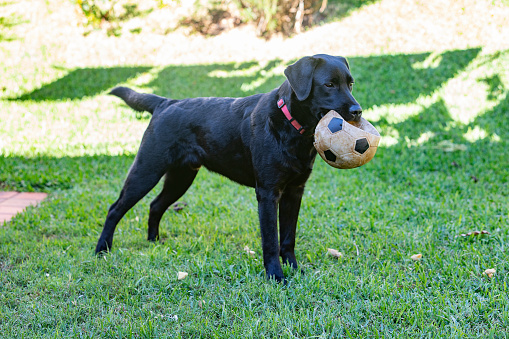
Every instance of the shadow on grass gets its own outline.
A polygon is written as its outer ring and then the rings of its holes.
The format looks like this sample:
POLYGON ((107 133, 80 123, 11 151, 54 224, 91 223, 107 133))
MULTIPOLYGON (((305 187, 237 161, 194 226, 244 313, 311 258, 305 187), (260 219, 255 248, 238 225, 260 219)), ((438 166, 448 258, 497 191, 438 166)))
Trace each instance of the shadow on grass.
MULTIPOLYGON (((504 140, 509 137, 506 127, 509 109, 506 90, 498 75, 478 79, 488 85, 488 98, 499 98, 505 94, 505 99, 491 110, 477 117, 470 125, 450 129, 453 120, 444 102, 440 98, 418 114, 398 123, 390 123, 383 118, 375 124, 382 129, 388 127, 397 130, 398 142, 394 147, 381 148, 380 157, 389 158, 402 152, 407 155, 403 165, 432 171, 443 166, 445 158, 449 159, 445 163, 450 163, 449 155, 437 155, 438 151, 432 147, 442 140, 450 140, 454 143, 469 144, 469 151, 455 154, 463 162, 475 167, 472 157, 483 157, 491 161, 502 162, 504 140), (479 127, 489 135, 496 135, 503 141, 492 143, 485 138, 472 143, 464 138, 466 131, 479 127), (430 139, 409 150, 408 140, 414 140, 427 132, 431 135, 430 139), (485 147, 496 148, 498 152, 486 152, 476 146, 481 144, 485 147)), ((427 53, 404 55, 391 55, 350 58, 351 67, 356 80, 354 94, 365 109, 386 104, 406 104, 414 102, 418 97, 430 95, 464 69, 479 54, 479 48, 446 52, 438 55, 427 53)), ((269 91, 278 86, 285 80, 281 70, 288 64, 280 60, 274 60, 266 64, 251 62, 223 64, 180 66, 168 66, 159 71, 144 87, 157 94, 178 99, 199 96, 244 96, 269 91)), ((0 167, 5 170, 0 175, 0 185, 9 188, 25 190, 47 191, 69 188, 84 181, 85 176, 111 172, 106 165, 103 171, 97 169, 98 163, 94 157, 60 158, 46 158, 0 157, 0 167)), ((151 69, 151 67, 78 68, 63 77, 15 100, 52 100, 77 99, 102 93, 114 86, 122 84, 151 69)), ((116 157, 102 156, 100 162, 110 163, 113 168, 117 161, 131 161, 131 157, 116 157)), ((125 167, 116 175, 124 178, 125 167)))
POLYGON ((331 22, 338 21, 343 18, 349 15, 353 11, 362 7, 363 6, 375 3, 381 0, 329 0, 327 7, 324 13, 326 17, 324 21, 327 22, 331 22))
POLYGON ((136 67, 123 67, 101 68, 82 68, 71 71, 61 78, 40 88, 16 98, 8 99, 12 101, 23 101, 27 100, 40 101, 48 100, 53 101, 71 99, 79 99, 100 94, 120 83, 127 81, 140 75, 141 73, 149 71, 152 67, 146 67, 138 66, 136 67))
MULTIPOLYGON (((355 95, 364 109, 383 104, 401 104, 413 102, 420 96, 430 94, 466 67, 479 54, 480 48, 472 49, 451 51, 438 55, 428 53, 373 56, 369 57, 354 57, 349 59, 353 74, 356 80, 355 95)), ((264 65, 253 62, 182 66, 169 66, 161 70, 154 79, 145 86, 157 94, 177 99, 189 97, 227 96, 238 97, 267 92, 279 86, 285 80, 281 70, 288 64, 276 59, 264 65)), ((38 89, 11 100, 55 100, 78 99, 99 94, 115 86, 126 82, 153 68, 148 67, 85 68, 73 70, 63 77, 38 89)), ((496 79, 485 79, 495 86, 496 79)))
POLYGON ((51 191, 68 189, 86 182, 99 180, 104 177, 107 182, 109 177, 124 178, 127 170, 134 158, 134 155, 123 155, 119 156, 101 155, 94 155, 92 156, 80 156, 76 157, 66 156, 62 157, 46 156, 38 156, 29 158, 20 156, 0 156, 0 191, 16 190, 23 191, 51 191))
POLYGON ((448 51, 438 55, 430 53, 389 55, 349 58, 353 75, 356 82, 354 94, 364 108, 368 108, 385 104, 404 104, 414 102, 420 95, 428 95, 432 93, 446 82, 464 69, 470 62, 476 58, 481 49, 476 47, 471 49, 448 51))
MULTIPOLYGON (((349 58, 353 74, 356 80, 354 94, 365 110, 376 105, 389 104, 401 104, 413 102, 421 95, 429 95, 443 84, 465 68, 479 54, 480 48, 452 51, 435 56, 430 53, 403 55, 390 55, 349 58)), ((254 63, 184 66, 169 66, 163 69, 155 79, 146 86, 152 89, 157 94, 178 99, 195 96, 227 96, 238 97, 267 92, 279 86, 285 79, 281 72, 273 72, 277 68, 283 69, 287 64, 279 60, 274 60, 266 65, 261 66, 254 63)))
POLYGON ((152 89, 157 94, 172 98, 179 99, 196 96, 205 97, 216 97, 220 96, 233 97, 241 97, 259 93, 268 92, 281 85, 285 79, 283 75, 279 75, 273 74, 273 70, 278 67, 287 65, 282 61, 277 59, 270 62, 265 65, 261 65, 256 62, 250 62, 223 64, 180 66, 169 66, 161 70, 156 78, 145 86, 152 89))
MULTIPOLYGON (((398 182, 408 179, 408 175, 415 175, 415 172, 427 173, 450 172, 453 166, 456 173, 464 173, 464 180, 469 181, 472 174, 488 182, 506 183, 505 190, 509 179, 506 168, 506 150, 509 131, 506 127, 509 116, 509 99, 507 89, 504 97, 495 107, 476 118, 473 122, 460 128, 450 128, 451 117, 444 103, 440 99, 418 114, 399 123, 391 124, 382 119, 375 124, 382 127, 389 125, 399 132, 398 143, 394 146, 380 148, 371 166, 364 166, 362 172, 352 171, 348 173, 354 176, 365 175, 384 181, 398 182), (457 144, 465 144, 468 150, 460 152, 445 152, 435 147, 440 140, 450 140, 457 144), (466 140, 464 136, 467 131, 479 127, 489 135, 496 135, 500 138, 494 141, 489 138, 482 138, 473 142, 466 140), (417 146, 409 147, 406 141, 429 131, 435 136, 417 146)), ((49 192, 68 189, 82 184, 85 189, 89 182, 101 181, 115 191, 119 191, 128 169, 134 159, 134 155, 111 156, 107 155, 95 155, 93 156, 62 157, 44 156, 29 157, 17 156, 0 156, 0 190, 39 191, 49 192)), ((426 180, 418 175, 414 179, 418 181, 426 180)))

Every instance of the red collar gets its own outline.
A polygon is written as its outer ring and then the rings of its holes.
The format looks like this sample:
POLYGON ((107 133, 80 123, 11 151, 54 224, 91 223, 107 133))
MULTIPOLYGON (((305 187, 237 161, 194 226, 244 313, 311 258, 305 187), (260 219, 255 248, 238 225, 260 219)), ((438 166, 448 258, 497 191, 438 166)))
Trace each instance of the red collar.
POLYGON ((280 108, 281 109, 285 116, 296 130, 301 134, 302 134, 306 131, 305 130, 291 115, 284 101, 284 99, 280 98, 277 103, 279 109, 280 108))

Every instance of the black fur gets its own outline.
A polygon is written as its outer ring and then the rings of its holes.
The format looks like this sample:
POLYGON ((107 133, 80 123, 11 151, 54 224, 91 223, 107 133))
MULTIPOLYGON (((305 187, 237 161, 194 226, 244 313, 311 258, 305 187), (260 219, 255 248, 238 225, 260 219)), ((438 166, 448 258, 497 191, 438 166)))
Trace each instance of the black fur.
POLYGON ((150 94, 141 94, 136 92, 129 88, 125 87, 117 87, 111 90, 109 94, 114 95, 121 98, 133 109, 140 112, 146 111, 152 114, 157 106, 168 99, 156 95, 150 94))
POLYGON ((107 252, 112 246, 113 235, 117 224, 127 211, 149 192, 165 174, 165 183, 162 191, 151 204, 148 225, 148 240, 155 241, 159 235, 159 223, 163 214, 169 206, 180 198, 191 185, 200 167, 204 166, 241 184, 255 188, 258 204, 264 264, 268 276, 280 281, 284 278, 279 257, 285 263, 297 268, 297 261, 294 252, 297 220, 305 184, 311 173, 316 154, 313 144, 313 133, 318 122, 330 109, 337 110, 347 121, 360 119, 361 108, 351 93, 353 81, 346 59, 327 55, 317 55, 301 59, 284 70, 287 80, 278 88, 268 93, 241 98, 196 98, 180 100, 173 100, 150 94, 141 94, 124 87, 117 87, 110 92, 121 98, 135 110, 152 112, 153 116, 142 139, 139 151, 129 172, 119 198, 110 208, 95 253, 107 252), (279 98, 284 99, 293 116, 307 131, 302 135, 290 124, 276 104, 279 98), (279 211, 279 245, 278 240, 278 207, 279 211))

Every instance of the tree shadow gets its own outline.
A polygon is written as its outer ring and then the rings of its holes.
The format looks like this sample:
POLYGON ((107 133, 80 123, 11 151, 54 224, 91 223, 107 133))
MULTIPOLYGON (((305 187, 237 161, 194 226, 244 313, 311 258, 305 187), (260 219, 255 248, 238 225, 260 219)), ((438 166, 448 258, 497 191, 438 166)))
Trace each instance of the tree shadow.
MULTIPOLYGON (((466 128, 473 128, 477 126, 482 129, 486 131, 489 135, 496 135, 502 140, 509 140, 509 130, 508 126, 509 120, 509 91, 506 89, 504 89, 504 96, 495 107, 483 114, 478 116, 473 122, 469 124, 466 128)), ((498 93, 500 89, 497 86, 493 91, 498 93)), ((494 96, 493 92, 488 93, 488 98, 494 96)))
MULTIPOLYGON (((405 143, 414 141, 424 134, 430 135, 426 142, 420 142, 425 146, 441 140, 450 140, 456 143, 473 143, 464 137, 469 130, 478 129, 483 131, 484 138, 479 137, 478 142, 490 136, 497 136, 502 140, 509 138, 507 123, 509 119, 509 107, 508 92, 498 74, 478 79, 477 81, 486 83, 488 87, 486 97, 488 101, 498 101, 497 105, 485 112, 480 112, 473 121, 465 125, 459 124, 452 118, 445 102, 440 97, 434 102, 419 113, 408 118, 401 122, 392 124, 383 117, 376 123, 383 126, 390 126, 398 131, 400 142, 405 143)), ((410 75, 415 80, 408 83, 409 93, 402 97, 396 92, 394 96, 390 96, 389 103, 400 104, 411 103, 421 95, 430 95, 450 78, 454 77, 461 68, 453 69, 445 64, 446 72, 440 72, 435 76, 428 74, 423 75, 418 73, 410 75), (434 85, 425 85, 430 83, 434 85)), ((467 66, 471 57, 476 55, 478 50, 472 50, 460 51, 465 52, 446 56, 463 67, 467 66)), ((369 105, 376 105, 385 104, 384 100, 365 97, 369 105)), ((372 92, 375 88, 367 90, 372 92)), ((362 92, 361 97, 367 93, 362 92)))
POLYGON ((267 92, 279 86, 285 79, 283 75, 273 74, 271 72, 274 68, 287 65, 282 61, 277 59, 271 61, 265 65, 261 65, 257 62, 230 63, 224 64, 199 65, 183 66, 169 66, 160 71, 157 77, 144 86, 152 89, 156 93, 163 96, 179 99, 196 96, 205 97, 241 97, 259 93, 267 92))
POLYGON ((382 130, 388 128, 396 131, 397 137, 397 143, 379 150, 380 156, 374 167, 379 179, 388 182, 406 182, 410 185, 416 182, 420 182, 420 187, 425 187, 427 179, 431 181, 437 190, 441 190, 445 187, 454 187, 458 189, 468 187, 482 180, 484 187, 494 186, 498 187, 497 195, 508 196, 509 192, 507 169, 507 140, 509 140, 509 130, 507 126, 509 119, 509 92, 502 85, 492 86, 486 94, 487 98, 498 97, 498 104, 485 112, 480 112, 474 120, 467 124, 457 123, 450 113, 445 102, 440 98, 417 114, 397 123, 390 123, 384 116, 374 124, 382 130), (390 160, 394 162, 387 172, 385 162, 390 160), (437 184, 440 180, 449 182, 443 186, 437 184), (502 90, 504 95, 499 95, 502 90))
POLYGON ((134 155, 121 155, 117 156, 103 155, 77 156, 64 156, 60 157, 41 155, 32 157, 16 156, 0 156, 0 190, 37 191, 42 191, 49 192, 57 190, 66 190, 88 181, 111 176, 123 178, 127 169, 134 158, 134 155))
POLYGON ((29 93, 24 94, 16 98, 10 98, 11 101, 23 101, 27 100, 40 101, 49 100, 53 101, 71 99, 80 99, 97 95, 111 88, 120 83, 124 82, 152 69, 152 67, 146 66, 132 66, 134 67, 90 68, 82 68, 73 70, 61 78, 55 81, 45 85, 29 93))
MULTIPOLYGON (((439 54, 430 53, 387 55, 349 58, 351 68, 356 81, 354 95, 365 110, 382 105, 398 105, 411 103, 421 96, 429 96, 464 69, 477 57, 480 47, 471 49, 450 51, 439 54)), ((266 63, 251 62, 199 65, 170 65, 159 70, 150 81, 140 86, 156 94, 176 99, 191 97, 227 96, 232 97, 240 97, 271 91, 285 81, 283 70, 290 63, 276 59, 266 63)), ((40 88, 12 100, 53 100, 80 99, 100 94, 115 86, 122 85, 153 68, 148 66, 134 67, 86 68, 73 70, 61 78, 40 88)), ((399 123, 392 124, 383 118, 375 124, 383 129, 389 127, 397 131, 399 143, 405 144, 407 139, 411 141, 426 133, 433 135, 427 142, 433 142, 443 139, 462 141, 465 131, 453 130, 447 127, 452 121, 445 103, 439 100, 419 114, 411 117, 399 123)), ((504 90, 501 79, 496 75, 479 80, 487 83, 492 97, 499 97, 504 90)), ((490 119, 478 121, 493 133, 504 134, 490 119)))
MULTIPOLYGON (((353 57, 349 59, 356 84, 354 94, 364 109, 385 104, 401 104, 413 102, 420 96, 431 94, 444 83, 466 67, 479 54, 480 48, 450 51, 437 55, 429 53, 373 56, 367 57, 353 57)), ((264 64, 252 62, 200 65, 170 65, 161 70, 153 80, 143 86, 160 95, 177 99, 192 97, 224 96, 239 97, 271 91, 285 81, 282 71, 289 63, 276 59, 264 64)), ((134 66, 132 67, 90 68, 75 69, 59 79, 31 92, 8 100, 54 100, 79 99, 99 94, 113 87, 126 82, 153 68, 148 66, 134 66)), ((496 78, 485 81, 496 82, 496 78)))
MULTIPOLYGON (((374 56, 366 57, 353 57, 349 59, 356 82, 354 95, 365 109, 384 104, 401 104, 413 102, 421 95, 429 95, 465 68, 480 53, 480 47, 471 49, 450 51, 437 55, 429 53, 374 56)), ((276 59, 262 66, 255 62, 188 66, 169 66, 163 69, 156 79, 145 85, 157 94, 178 99, 196 96, 225 96, 238 97, 267 92, 279 86, 286 79, 280 70, 290 64, 276 59), (280 68, 279 72, 274 72, 276 68, 280 68)))
POLYGON ((470 49, 449 51, 436 55, 430 53, 387 55, 349 58, 350 65, 356 82, 354 92, 356 98, 364 109, 385 104, 404 104, 412 102, 422 95, 429 95, 465 68, 470 62, 476 58, 481 49, 476 47, 470 49))
POLYGON ((503 83, 500 78, 498 74, 488 77, 487 77, 480 79, 480 81, 484 82, 488 85, 489 89, 489 93, 487 99, 491 101, 492 100, 496 100, 496 98, 502 94, 504 89, 503 83))
POLYGON ((325 22, 331 22, 338 21, 343 18, 349 15, 353 11, 362 7, 363 6, 372 4, 381 1, 379 0, 329 0, 326 8, 323 15, 325 16, 325 22))

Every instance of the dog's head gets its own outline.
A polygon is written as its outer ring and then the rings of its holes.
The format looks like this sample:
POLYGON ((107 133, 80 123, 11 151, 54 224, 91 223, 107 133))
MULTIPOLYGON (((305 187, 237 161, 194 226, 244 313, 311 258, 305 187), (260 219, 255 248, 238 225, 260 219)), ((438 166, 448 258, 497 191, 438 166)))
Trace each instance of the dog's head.
POLYGON ((349 64, 345 58, 332 56, 323 54, 319 54, 311 57, 304 57, 286 68, 284 72, 293 91, 298 101, 306 103, 317 120, 320 120, 328 111, 333 110, 337 111, 346 121, 359 121, 362 113, 361 107, 352 94, 354 80, 350 72, 349 64))

